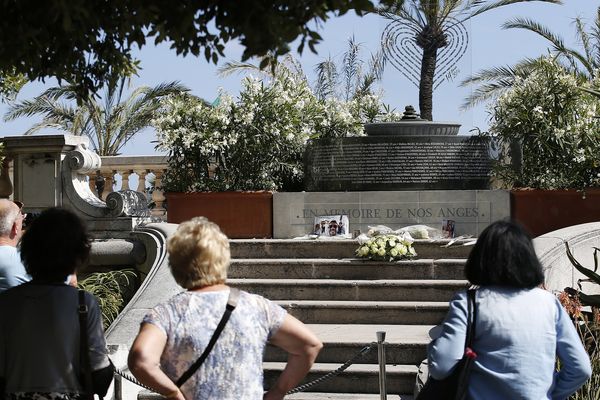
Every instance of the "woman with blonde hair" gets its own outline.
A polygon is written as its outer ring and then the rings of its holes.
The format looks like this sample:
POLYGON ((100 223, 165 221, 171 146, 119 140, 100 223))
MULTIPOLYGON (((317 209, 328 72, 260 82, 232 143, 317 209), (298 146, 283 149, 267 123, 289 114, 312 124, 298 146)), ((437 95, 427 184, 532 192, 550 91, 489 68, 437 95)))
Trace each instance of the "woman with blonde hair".
POLYGON ((226 285, 227 271, 230 261, 229 241, 217 225, 202 217, 197 217, 180 225, 168 242, 168 249, 171 271, 177 283, 186 290, 154 308, 143 320, 139 333, 132 346, 129 357, 129 366, 134 375, 143 383, 153 388, 166 397, 173 400, 212 399, 279 400, 305 376, 323 345, 307 327, 279 306, 260 296, 240 291, 237 305, 202 365, 179 387, 175 384, 192 366, 207 347, 222 317, 233 290, 226 285), (267 393, 263 393, 262 358, 267 341, 289 353, 287 365, 275 384, 267 393))

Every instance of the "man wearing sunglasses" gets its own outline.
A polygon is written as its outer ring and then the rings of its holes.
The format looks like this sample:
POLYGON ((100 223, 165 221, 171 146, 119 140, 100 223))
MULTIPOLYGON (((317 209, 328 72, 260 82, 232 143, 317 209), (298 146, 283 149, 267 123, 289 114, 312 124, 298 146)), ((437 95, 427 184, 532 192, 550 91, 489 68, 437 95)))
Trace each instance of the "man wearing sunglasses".
POLYGON ((6 199, 0 199, 0 292, 31 280, 21 261, 20 255, 16 247, 22 235, 22 231, 23 221, 26 215, 21 212, 22 205, 6 199))

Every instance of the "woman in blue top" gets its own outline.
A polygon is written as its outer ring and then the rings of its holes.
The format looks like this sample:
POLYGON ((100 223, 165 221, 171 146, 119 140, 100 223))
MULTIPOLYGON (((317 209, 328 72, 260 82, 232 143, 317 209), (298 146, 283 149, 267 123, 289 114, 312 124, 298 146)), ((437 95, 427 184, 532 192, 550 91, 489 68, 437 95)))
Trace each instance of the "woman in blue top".
MULTIPOLYGON (((554 295, 540 287, 544 279, 541 265, 535 253, 531 239, 522 227, 512 222, 499 221, 492 224, 482 232, 469 257, 465 269, 467 279, 473 284, 481 286, 476 293, 477 318, 476 323, 476 334, 472 347, 477 355, 469 382, 468 398, 473 400, 518 399, 538 400, 545 399, 565 399, 583 385, 591 375, 590 360, 568 315, 554 295), (560 371, 556 371, 556 357, 560 360, 560 371)), ((438 337, 431 342, 428 349, 429 373, 433 378, 440 379, 447 377, 463 355, 467 321, 467 291, 460 291, 452 300, 438 337)))

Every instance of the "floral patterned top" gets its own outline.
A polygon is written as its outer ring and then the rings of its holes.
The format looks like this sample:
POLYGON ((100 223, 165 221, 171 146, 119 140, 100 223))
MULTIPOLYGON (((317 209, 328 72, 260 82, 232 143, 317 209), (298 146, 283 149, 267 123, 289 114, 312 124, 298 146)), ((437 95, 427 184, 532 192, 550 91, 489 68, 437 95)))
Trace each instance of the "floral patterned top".
MULTIPOLYGON (((181 388, 187 399, 230 399, 261 400, 263 396, 263 373, 262 362, 264 350, 267 341, 279 328, 283 322, 286 312, 283 308, 260 296, 241 291, 237 306, 211 352, 203 364, 181 388)), ((196 361, 208 343, 224 312, 229 294, 228 290, 209 292, 183 292, 160 304, 144 317, 143 322, 150 323, 164 331, 167 336, 167 341, 161 357, 161 367, 167 376, 175 381, 196 361)))

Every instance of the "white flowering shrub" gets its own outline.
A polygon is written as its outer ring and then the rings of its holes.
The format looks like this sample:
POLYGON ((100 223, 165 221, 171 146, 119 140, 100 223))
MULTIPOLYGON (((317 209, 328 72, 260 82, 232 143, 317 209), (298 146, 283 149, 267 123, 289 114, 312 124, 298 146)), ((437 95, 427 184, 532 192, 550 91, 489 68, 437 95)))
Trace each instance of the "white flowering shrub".
POLYGON ((300 190, 303 174, 303 154, 308 140, 323 137, 363 136, 363 124, 379 118, 397 118, 381 102, 379 96, 367 95, 345 102, 333 99, 317 100, 305 79, 285 71, 273 79, 264 82, 251 77, 243 79, 240 95, 236 100, 221 92, 219 104, 212 106, 197 98, 187 95, 172 96, 165 100, 157 118, 153 122, 159 138, 158 148, 169 151, 169 165, 163 180, 164 190, 177 192, 240 190, 244 191, 267 190, 300 190))
POLYGON ((553 58, 545 59, 541 66, 525 79, 517 80, 513 88, 500 97, 491 110, 492 118, 490 133, 499 143, 499 161, 495 167, 494 174, 509 187, 527 187, 545 189, 582 188, 600 186, 600 118, 600 101, 582 90, 581 87, 590 87, 592 83, 566 72, 553 58), (515 144, 521 144, 522 162, 520 167, 513 165, 515 144))

